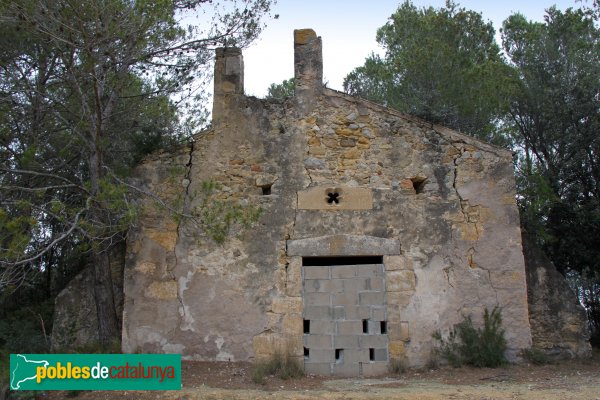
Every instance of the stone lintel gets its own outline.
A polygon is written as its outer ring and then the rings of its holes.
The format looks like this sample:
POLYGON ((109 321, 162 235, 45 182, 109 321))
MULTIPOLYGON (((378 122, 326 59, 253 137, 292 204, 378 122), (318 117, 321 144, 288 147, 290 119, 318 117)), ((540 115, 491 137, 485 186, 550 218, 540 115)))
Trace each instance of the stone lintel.
POLYGON ((400 255, 400 242, 395 239, 391 239, 359 235, 331 235, 319 237, 294 240, 287 240, 287 252, 288 256, 359 256, 382 255, 400 255))

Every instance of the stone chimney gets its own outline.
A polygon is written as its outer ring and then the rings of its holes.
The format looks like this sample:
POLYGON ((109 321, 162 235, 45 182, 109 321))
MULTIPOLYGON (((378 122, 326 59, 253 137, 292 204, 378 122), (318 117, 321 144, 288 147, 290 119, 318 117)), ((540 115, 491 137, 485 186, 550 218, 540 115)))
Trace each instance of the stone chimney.
POLYGON ((212 116, 214 126, 218 125, 228 114, 231 109, 237 106, 238 101, 244 93, 244 69, 242 51, 238 48, 217 48, 216 52, 214 72, 214 96, 212 116))
POLYGON ((295 82, 295 95, 299 105, 303 111, 308 112, 312 107, 315 97, 322 93, 323 83, 322 39, 317 36, 314 30, 310 29, 294 30, 294 60, 295 82))

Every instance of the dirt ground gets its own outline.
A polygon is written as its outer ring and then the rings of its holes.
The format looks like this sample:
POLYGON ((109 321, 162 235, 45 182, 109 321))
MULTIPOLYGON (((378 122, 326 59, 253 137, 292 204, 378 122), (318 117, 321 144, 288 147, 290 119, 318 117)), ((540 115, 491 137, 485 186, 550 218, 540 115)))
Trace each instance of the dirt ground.
POLYGON ((410 370, 400 375, 389 375, 373 379, 336 379, 309 375, 298 379, 283 380, 268 376, 264 385, 254 383, 251 378, 251 363, 205 362, 182 362, 183 389, 179 391, 153 392, 108 392, 82 392, 76 393, 50 392, 42 398, 56 400, 74 396, 81 400, 126 399, 218 400, 241 399, 401 399, 419 400, 460 399, 494 400, 498 399, 565 400, 571 399, 600 400, 600 352, 596 351, 592 360, 569 361, 539 366, 524 364, 495 369, 456 368, 446 367, 435 370, 410 370))

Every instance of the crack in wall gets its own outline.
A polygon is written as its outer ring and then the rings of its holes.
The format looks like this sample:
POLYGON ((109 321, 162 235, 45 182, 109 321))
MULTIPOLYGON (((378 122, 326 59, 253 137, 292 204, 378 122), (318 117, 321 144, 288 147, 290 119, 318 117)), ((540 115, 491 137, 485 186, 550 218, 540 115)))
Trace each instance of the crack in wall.
MULTIPOLYGON (((179 261, 177 255, 177 248, 180 242, 183 218, 178 218, 176 231, 177 235, 176 237, 174 255, 175 261, 173 267, 167 270, 172 278, 177 284, 177 298, 180 306, 179 321, 178 326, 181 331, 186 315, 186 309, 179 288, 179 284, 173 272, 179 261)), ((194 141, 193 138, 190 142, 189 156, 188 161, 185 166, 186 170, 183 181, 187 183, 185 187, 182 208, 182 214, 185 214, 187 204, 189 197, 189 192, 191 185, 191 172, 193 164, 194 141)))

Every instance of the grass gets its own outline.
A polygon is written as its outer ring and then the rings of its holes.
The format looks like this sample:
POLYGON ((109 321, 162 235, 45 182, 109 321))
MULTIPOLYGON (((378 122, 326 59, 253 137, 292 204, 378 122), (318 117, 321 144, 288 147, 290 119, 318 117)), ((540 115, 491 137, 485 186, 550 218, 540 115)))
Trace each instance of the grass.
POLYGON ((304 376, 304 372, 299 362, 288 353, 283 353, 277 352, 270 358, 266 360, 257 362, 252 368, 251 375, 253 382, 260 384, 265 384, 265 378, 268 376, 275 376, 284 380, 304 376))

